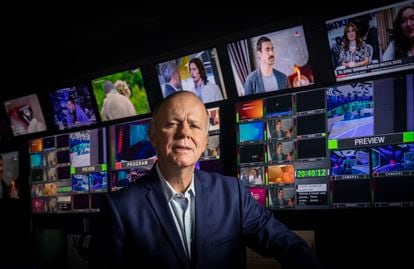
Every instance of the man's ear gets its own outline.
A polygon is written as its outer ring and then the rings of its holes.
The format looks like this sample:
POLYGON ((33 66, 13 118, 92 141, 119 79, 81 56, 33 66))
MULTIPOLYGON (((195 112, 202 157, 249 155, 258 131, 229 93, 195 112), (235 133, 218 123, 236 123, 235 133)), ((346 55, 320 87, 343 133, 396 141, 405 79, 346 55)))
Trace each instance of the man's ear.
POLYGON ((155 132, 152 127, 151 129, 150 127, 149 131, 149 135, 150 141, 153 147, 156 148, 156 145, 155 132))

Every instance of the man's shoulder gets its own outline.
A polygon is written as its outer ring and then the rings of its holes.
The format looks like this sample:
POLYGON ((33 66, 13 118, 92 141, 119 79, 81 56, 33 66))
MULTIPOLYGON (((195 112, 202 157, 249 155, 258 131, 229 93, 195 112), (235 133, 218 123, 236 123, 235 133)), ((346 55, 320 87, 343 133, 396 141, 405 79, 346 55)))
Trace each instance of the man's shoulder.
POLYGON ((260 77, 260 70, 258 69, 256 69, 249 74, 248 75, 246 79, 247 80, 256 79, 259 75, 260 77))

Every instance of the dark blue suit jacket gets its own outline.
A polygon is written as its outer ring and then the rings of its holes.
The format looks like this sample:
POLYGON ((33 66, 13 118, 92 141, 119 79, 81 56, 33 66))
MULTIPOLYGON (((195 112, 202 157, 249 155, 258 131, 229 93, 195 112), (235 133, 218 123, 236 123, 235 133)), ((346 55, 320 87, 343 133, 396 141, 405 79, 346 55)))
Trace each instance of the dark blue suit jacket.
POLYGON ((318 262, 313 253, 303 241, 286 227, 274 218, 272 212, 259 206, 247 190, 237 179, 199 171, 195 171, 195 225, 192 248, 192 257, 191 261, 187 258, 163 192, 156 170, 152 168, 152 172, 128 187, 107 196, 106 205, 102 208, 103 218, 98 224, 102 229, 99 237, 93 236, 95 246, 100 254, 98 258, 100 268, 140 268, 225 268, 244 268, 245 245, 265 256, 273 256, 288 267, 283 268, 317 268, 318 262))

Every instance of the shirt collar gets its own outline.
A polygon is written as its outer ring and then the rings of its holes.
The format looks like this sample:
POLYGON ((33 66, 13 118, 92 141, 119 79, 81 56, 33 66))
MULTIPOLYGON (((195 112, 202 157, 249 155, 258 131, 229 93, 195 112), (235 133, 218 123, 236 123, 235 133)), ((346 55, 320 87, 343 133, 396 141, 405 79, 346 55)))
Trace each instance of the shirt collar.
MULTIPOLYGON (((159 168, 158 164, 156 164, 156 170, 161 182, 162 190, 167 201, 168 202, 170 202, 174 197, 177 193, 168 181, 163 175, 159 168)), ((189 197, 195 196, 194 179, 194 175, 193 173, 191 182, 189 188, 185 191, 184 196, 189 197)))

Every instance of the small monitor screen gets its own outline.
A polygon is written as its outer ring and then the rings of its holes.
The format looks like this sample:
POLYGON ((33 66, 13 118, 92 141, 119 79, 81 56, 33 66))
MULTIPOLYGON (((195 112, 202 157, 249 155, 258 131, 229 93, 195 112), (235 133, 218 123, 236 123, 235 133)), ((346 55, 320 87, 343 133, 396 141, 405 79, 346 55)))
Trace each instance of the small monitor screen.
POLYGON ((372 161, 373 177, 385 177, 406 176, 410 176, 414 175, 414 144, 402 144, 398 145, 392 145, 376 147, 372 148, 372 161))
POLYGON ((357 14, 331 20, 326 22, 326 26, 328 35, 332 61, 337 81, 359 78, 402 70, 412 69, 414 65, 414 59, 410 42, 412 38, 409 33, 412 31, 410 21, 412 20, 413 4, 411 0, 391 5, 357 14))
POLYGON ((290 95, 285 95, 268 98, 266 100, 266 113, 267 117, 275 116, 279 116, 290 115, 293 113, 292 99, 292 95, 288 94, 290 95))
POLYGON ((38 98, 36 94, 26 96, 6 101, 4 103, 11 127, 14 136, 17 136, 32 133, 41 132, 47 130, 45 121, 41 107, 38 98))
POLYGON ((332 151, 330 156, 331 162, 331 174, 335 180, 342 179, 348 179, 369 178, 370 172, 370 168, 369 161, 370 161, 368 149, 363 148, 361 149, 352 149, 336 151, 332 151))
POLYGON ((257 122, 251 122, 243 123, 239 125, 239 143, 255 142, 259 142, 264 140, 264 122, 259 121, 257 122))
POLYGON ((252 164, 256 163, 261 164, 265 161, 264 154, 264 145, 262 144, 249 144, 245 145, 240 145, 239 150, 239 158, 240 164, 252 164))
POLYGON ((190 91, 196 94, 205 104, 222 100, 227 99, 227 96, 223 80, 219 59, 217 54, 217 50, 213 48, 188 55, 157 64, 157 72, 160 86, 162 91, 163 97, 166 97, 172 93, 182 90, 186 91, 190 91))
POLYGON ((263 100, 261 99, 256 99, 258 100, 254 100, 238 103, 236 105, 236 111, 238 120, 246 120, 259 119, 263 117, 263 100))
POLYGON ((151 119, 140 120, 111 126, 109 130, 111 145, 111 166, 113 170, 111 178, 111 190, 116 190, 133 182, 150 171, 157 158, 155 150, 152 146, 150 141, 149 134, 151 119))
POLYGON ((116 73, 92 80, 92 86, 102 121, 106 121, 140 115, 146 114, 150 112, 149 103, 140 68, 137 68, 132 70, 116 73))
POLYGON ((86 84, 82 84, 74 87, 64 88, 49 93, 50 100, 54 111, 54 122, 60 130, 86 125, 95 124, 96 122, 96 117, 92 102, 90 87, 86 84))
POLYGON ((326 96, 327 100, 327 120, 329 136, 329 139, 341 139, 365 136, 370 136, 374 134, 374 97, 373 82, 363 82, 361 83, 357 83, 335 87, 329 89, 326 96))
POLYGON ((19 152, 15 151, 11 152, 6 152, 0 153, 0 171, 1 187, 2 189, 0 193, 0 199, 11 198, 20 198, 21 196, 20 190, 19 173, 19 152))
POLYGON ((310 85, 314 83, 313 73, 309 61, 309 53, 307 47, 304 31, 302 25, 253 37, 228 44, 227 48, 237 89, 238 96, 242 96, 274 91, 310 85), (267 70, 262 69, 261 66, 268 66, 272 65, 272 73, 262 76, 267 70))

